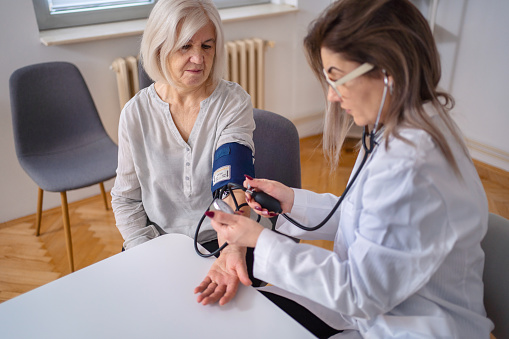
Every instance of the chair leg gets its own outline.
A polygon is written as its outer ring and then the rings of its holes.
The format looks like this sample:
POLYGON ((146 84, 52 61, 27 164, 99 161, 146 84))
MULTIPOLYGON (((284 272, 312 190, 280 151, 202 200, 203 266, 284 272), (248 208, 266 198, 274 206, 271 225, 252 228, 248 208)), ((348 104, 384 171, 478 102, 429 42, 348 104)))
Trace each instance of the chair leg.
POLYGON ((66 241, 67 253, 71 272, 74 272, 73 251, 70 224, 68 206, 66 192, 65 192, 61 192, 61 202, 63 222, 66 241))
POLYGON ((105 206, 106 210, 110 209, 109 208, 107 200, 107 196, 105 190, 103 182, 101 182, 99 183, 101 191, 101 192, 105 206))
POLYGON ((43 192, 45 192, 40 188, 39 187, 38 192, 37 208, 36 215, 36 236, 38 236, 40 235, 40 231, 42 215, 43 196, 43 192))

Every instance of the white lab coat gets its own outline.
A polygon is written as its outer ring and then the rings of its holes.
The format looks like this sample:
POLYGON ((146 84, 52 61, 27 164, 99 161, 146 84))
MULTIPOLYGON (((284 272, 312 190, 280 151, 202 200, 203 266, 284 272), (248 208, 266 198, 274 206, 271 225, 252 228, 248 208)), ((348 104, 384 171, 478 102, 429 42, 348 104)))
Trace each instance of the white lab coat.
MULTIPOLYGON (((330 251, 306 244, 297 244, 285 237, 268 230, 262 232, 255 248, 254 275, 275 286, 269 288, 274 292, 291 298, 307 307, 333 327, 348 330, 335 336, 339 338, 488 338, 493 325, 486 315, 483 303, 483 287, 482 278, 484 254, 479 244, 486 233, 488 216, 487 199, 473 163, 451 136, 448 140, 456 157, 463 180, 458 178, 428 134, 421 130, 406 129, 400 134, 411 141, 414 146, 391 137, 388 149, 382 139, 369 159, 338 211, 326 226, 315 232, 304 232, 280 216, 276 227, 279 232, 303 239, 322 239, 334 241, 334 251, 330 251)), ((337 200, 336 196, 295 189, 295 200, 290 216, 306 225, 315 226, 327 215, 337 200)), ((436 114, 434 119, 445 135, 449 135, 436 114)), ((362 150, 353 172, 354 173, 363 155, 362 150)))

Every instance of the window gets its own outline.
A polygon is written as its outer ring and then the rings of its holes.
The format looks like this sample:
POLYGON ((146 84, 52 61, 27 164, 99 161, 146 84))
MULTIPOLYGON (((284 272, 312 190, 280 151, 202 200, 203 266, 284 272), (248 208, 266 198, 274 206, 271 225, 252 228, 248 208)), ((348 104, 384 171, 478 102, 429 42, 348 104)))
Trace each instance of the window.
MULTIPOLYGON (((147 18, 156 1, 158 0, 111 0, 107 1, 103 0, 32 0, 34 7, 38 25, 40 31, 52 29, 120 21, 147 18)), ((264 3, 270 3, 270 0, 213 0, 218 8, 223 8, 264 3)))
POLYGON ((258 4, 265 3, 269 3, 272 1, 268 0, 213 0, 213 1, 217 7, 218 8, 239 7, 240 6, 258 4))

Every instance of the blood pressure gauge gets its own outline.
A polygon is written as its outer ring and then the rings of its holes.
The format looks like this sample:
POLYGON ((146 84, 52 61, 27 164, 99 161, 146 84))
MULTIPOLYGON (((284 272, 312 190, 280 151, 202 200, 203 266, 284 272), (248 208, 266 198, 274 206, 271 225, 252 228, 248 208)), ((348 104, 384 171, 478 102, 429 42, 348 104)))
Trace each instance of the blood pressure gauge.
POLYGON ((215 199, 213 203, 214 208, 217 210, 223 211, 223 212, 231 214, 235 214, 233 210, 227 203, 220 199, 215 199))

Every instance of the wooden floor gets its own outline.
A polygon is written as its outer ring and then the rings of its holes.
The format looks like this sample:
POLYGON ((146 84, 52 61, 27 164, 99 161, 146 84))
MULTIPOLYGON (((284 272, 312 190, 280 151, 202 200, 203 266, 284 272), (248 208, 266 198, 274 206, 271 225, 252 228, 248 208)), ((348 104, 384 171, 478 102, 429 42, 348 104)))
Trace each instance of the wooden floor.
MULTIPOLYGON (((44 211, 40 237, 35 237, 35 214, 0 224, 0 303, 61 277, 69 273, 60 208, 44 211)), ((80 269, 118 253, 121 248, 123 241, 116 227, 112 211, 105 209, 97 186, 98 196, 70 204, 70 214, 75 263, 76 269, 80 269)), ((301 140, 302 183, 304 188, 319 192, 328 192, 338 195, 343 191, 352 168, 356 155, 352 147, 348 147, 343 151, 342 165, 332 174, 323 156, 320 145, 320 136, 306 138, 301 140)), ((509 218, 509 173, 476 162, 476 164, 488 196, 490 211, 509 218)), ((331 242, 311 242, 318 246, 331 249, 331 242)))

